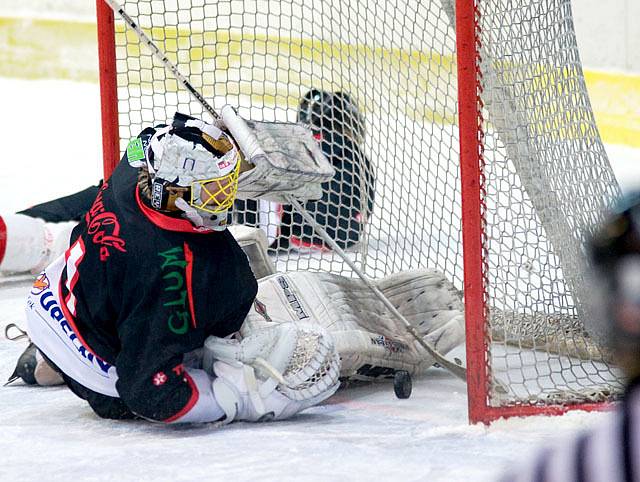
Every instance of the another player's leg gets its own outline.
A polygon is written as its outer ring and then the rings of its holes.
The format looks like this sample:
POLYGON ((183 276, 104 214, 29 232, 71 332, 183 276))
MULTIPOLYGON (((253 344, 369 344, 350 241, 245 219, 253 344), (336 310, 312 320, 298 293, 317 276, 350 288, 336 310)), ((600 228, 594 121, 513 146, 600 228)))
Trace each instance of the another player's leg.
POLYGON ((37 273, 68 247, 68 241, 72 230, 80 219, 90 208, 99 190, 99 185, 90 187, 76 193, 33 206, 17 213, 0 217, 0 273, 17 273, 26 272, 37 273))
POLYGON ((71 232, 76 225, 75 221, 52 223, 48 223, 40 219, 21 214, 13 214, 0 217, 0 273, 16 273, 29 272, 35 274, 41 270, 68 247, 71 232))

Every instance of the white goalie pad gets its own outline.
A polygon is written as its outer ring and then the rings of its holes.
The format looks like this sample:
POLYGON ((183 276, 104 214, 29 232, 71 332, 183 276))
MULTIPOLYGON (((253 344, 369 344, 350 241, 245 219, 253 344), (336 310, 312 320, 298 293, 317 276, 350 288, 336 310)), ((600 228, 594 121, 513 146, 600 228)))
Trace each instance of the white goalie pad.
POLYGON ((248 121, 241 118, 231 106, 224 106, 221 112, 222 121, 238 145, 246 160, 256 167, 244 172, 239 176, 237 197, 241 199, 263 199, 276 202, 285 203, 287 195, 292 195, 300 200, 316 200, 322 197, 321 184, 330 181, 335 173, 331 164, 325 156, 309 129, 300 124, 248 121))
POLYGON ((276 272, 276 268, 267 253, 268 241, 266 234, 262 229, 243 225, 231 225, 228 228, 231 233, 247 256, 254 275, 258 280, 276 272))
POLYGON ((300 410, 318 403, 334 393, 338 387, 339 361, 331 335, 319 325, 297 322, 288 323, 270 324, 254 330, 240 341, 233 339, 219 338, 211 336, 206 339, 203 357, 203 369, 208 372, 217 374, 216 363, 221 362, 237 366, 246 365, 253 367, 257 378, 269 385, 260 387, 262 396, 275 388, 290 401, 297 401, 296 408, 300 410))
MULTIPOLYGON (((332 334, 342 363, 341 378, 366 379, 390 376, 397 370, 406 370, 412 374, 419 374, 434 364, 434 360, 407 331, 406 327, 388 312, 384 305, 360 279, 347 278, 329 273, 292 272, 284 274, 276 274, 260 280, 258 295, 241 329, 242 336, 247 336, 254 330, 273 323, 296 320, 320 324, 332 334)), ((397 273, 374 283, 399 311, 438 352, 445 354, 464 341, 464 309, 460 292, 438 272, 431 270, 417 270, 397 273)))

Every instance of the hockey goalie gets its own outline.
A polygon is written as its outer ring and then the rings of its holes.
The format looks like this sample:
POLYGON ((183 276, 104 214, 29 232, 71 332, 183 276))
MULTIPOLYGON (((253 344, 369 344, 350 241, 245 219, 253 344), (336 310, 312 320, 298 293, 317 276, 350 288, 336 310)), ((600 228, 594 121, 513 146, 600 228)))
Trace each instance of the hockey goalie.
MULTIPOLYGON (((361 280, 328 273, 297 271, 277 274, 267 253, 267 238, 261 229, 237 226, 231 230, 248 257, 252 270, 257 273, 273 273, 259 279, 257 294, 239 331, 227 338, 212 336, 206 339, 203 348, 184 355, 184 366, 187 374, 202 370, 213 379, 213 395, 222 412, 224 423, 235 420, 261 421, 270 418, 286 418, 325 399, 337 389, 338 376, 343 381, 367 381, 392 377, 399 369, 418 376, 434 364, 434 360, 394 317, 389 314, 383 304, 361 280), (249 379, 249 385, 265 387, 278 401, 251 396, 249 387, 239 395, 236 386, 244 386, 249 379)), ((464 324, 463 307, 459 291, 437 271, 425 269, 400 272, 379 280, 375 283, 378 288, 436 351, 444 355, 464 341, 464 324)), ((78 384, 67 376, 62 377, 59 368, 48 360, 31 344, 22 356, 13 376, 31 384, 49 385, 67 382, 77 390, 78 384)))
MULTIPOLYGON (((12 377, 45 385, 63 381, 101 417, 116 419, 137 417, 166 423, 256 421, 287 418, 327 399, 338 389, 340 376, 374 378, 402 369, 416 374, 434 361, 394 323, 382 305, 358 281, 321 273, 273 274, 256 283, 257 273, 272 272, 264 234, 256 239, 252 231, 231 233, 227 228, 228 213, 236 196, 319 198, 321 184, 333 172, 310 133, 301 126, 248 125, 230 109, 223 124, 215 125, 178 113, 169 124, 145 129, 131 144, 111 178, 103 184, 89 211, 72 231, 68 249, 44 268, 27 298, 27 332, 32 344, 23 354, 12 377)), ((462 306, 457 292, 437 272, 408 272, 378 281, 378 287, 440 352, 446 352, 462 340, 462 306)))

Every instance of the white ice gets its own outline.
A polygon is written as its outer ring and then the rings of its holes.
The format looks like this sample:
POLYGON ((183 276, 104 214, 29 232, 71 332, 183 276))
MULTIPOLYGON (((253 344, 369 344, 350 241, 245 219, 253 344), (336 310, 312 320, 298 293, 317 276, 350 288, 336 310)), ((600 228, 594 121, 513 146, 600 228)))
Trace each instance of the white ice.
MULTIPOLYGON (((332 480, 388 480, 471 481, 492 480, 507 466, 533 453, 535 447, 607 419, 606 413, 573 412, 561 417, 515 418, 485 426, 468 424, 466 385, 440 369, 432 369, 414 384, 413 396, 407 400, 397 400, 389 383, 342 390, 326 404, 285 422, 257 424, 236 423, 221 429, 206 425, 182 427, 157 425, 145 422, 121 422, 100 420, 85 403, 63 388, 42 389, 16 384, 0 389, 0 480, 332 480)), ((3 168, 0 172, 0 213, 8 213, 85 187, 101 178, 101 149, 98 85, 56 81, 29 81, 0 79, 0 100, 4 115, 0 117, 0 152, 3 168)), ((616 146, 607 146, 615 171, 624 187, 640 186, 640 151, 616 146)), ((28 287, 0 287, 0 329, 13 322, 24 325, 23 304, 28 287)), ((0 380, 7 379, 25 343, 0 340, 0 380)))

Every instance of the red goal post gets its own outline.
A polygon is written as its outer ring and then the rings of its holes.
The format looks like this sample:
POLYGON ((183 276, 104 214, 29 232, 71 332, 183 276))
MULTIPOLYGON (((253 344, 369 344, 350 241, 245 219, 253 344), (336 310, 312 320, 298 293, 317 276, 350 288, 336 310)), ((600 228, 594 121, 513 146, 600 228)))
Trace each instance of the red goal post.
POLYGON ((108 4, 102 0, 96 0, 99 67, 99 77, 101 96, 101 110, 104 177, 108 177, 115 168, 120 158, 120 134, 118 114, 118 99, 116 65, 115 36, 114 14, 108 4))
MULTIPOLYGON (((609 366, 610 359, 587 332, 589 308, 585 306, 588 290, 582 248, 588 232, 618 193, 618 188, 601 143, 590 106, 579 58, 569 1, 532 2, 551 19, 544 24, 549 30, 529 30, 533 42, 514 44, 531 48, 510 52, 509 63, 498 65, 490 55, 492 49, 482 28, 495 28, 495 17, 485 23, 483 15, 491 16, 492 1, 456 0, 456 29, 464 271, 464 293, 466 316, 469 420, 473 422, 489 422, 501 417, 562 414, 571 409, 590 410, 605 408, 621 387, 619 374, 609 366), (593 199, 574 198, 588 205, 581 209, 570 202, 556 207, 555 212, 535 214, 541 229, 557 250, 558 269, 563 271, 572 292, 574 306, 556 306, 560 313, 513 313, 511 320, 537 324, 541 335, 523 332, 517 325, 517 339, 507 340, 499 332, 509 332, 505 317, 500 328, 492 319, 493 311, 500 311, 490 303, 496 291, 495 278, 491 276, 492 237, 487 222, 491 199, 487 164, 496 162, 484 142, 489 131, 506 141, 513 139, 505 119, 531 133, 532 124, 542 134, 557 139, 569 137, 568 142, 560 142, 560 150, 541 160, 551 165, 560 160, 553 155, 588 159, 594 163, 588 166, 603 174, 602 180, 586 176, 566 177, 573 184, 566 187, 565 199, 576 194, 593 195, 593 199), (532 396, 519 398, 512 393, 502 393, 501 386, 509 386, 510 368, 502 367, 502 374, 492 366, 502 341, 521 351, 544 352, 547 358, 539 363, 549 363, 551 357, 568 360, 572 370, 590 372, 594 377, 585 383, 567 375, 559 384, 532 396), (559 101, 545 112, 550 118, 533 119, 509 105, 501 112, 494 104, 518 104, 536 109, 531 99, 549 101, 550 96, 571 89, 578 100, 577 105, 559 101), (529 104, 518 99, 511 85, 503 85, 506 77, 531 86, 529 104), (539 49, 561 32, 567 42, 545 57, 539 49), (566 221, 557 214, 566 212, 562 208, 572 208, 566 214, 575 216, 573 231, 557 229, 552 224, 566 221), (539 81, 521 74, 538 69, 539 81), (560 326, 544 332, 544 326, 555 322, 560 326), (582 124, 576 128, 573 109, 582 124), (492 116, 506 118, 492 123, 492 116), (559 63, 571 58, 571 64, 559 63)), ((520 168, 514 159, 515 169, 534 208, 545 205, 540 192, 530 186, 534 181, 528 178, 535 169, 520 168)), ((538 143, 527 137, 518 141, 528 150, 538 143)), ((521 35, 534 24, 524 21, 521 35)), ((502 145, 508 157, 512 150, 502 145)), ((576 162, 575 169, 586 167, 576 162)))
MULTIPOLYGON (((588 288, 584 270, 583 245, 590 228, 619 193, 591 111, 574 32, 570 0, 535 0, 529 3, 492 0, 436 0, 425 2, 355 0, 351 2, 283 0, 143 0, 123 2, 123 6, 216 109, 227 103, 237 106, 241 115, 264 120, 295 120, 298 101, 309 88, 348 92, 365 115, 367 134, 361 147, 375 168, 375 194, 370 201, 373 207, 348 255, 373 279, 406 269, 430 267, 441 271, 465 294, 469 420, 487 422, 503 416, 562 413, 572 408, 589 409, 602 407, 621 390, 620 378, 607 355, 589 333, 588 288)), ((114 15, 103 0, 97 0, 98 30, 105 176, 114 169, 127 141, 144 126, 168 119, 176 109, 207 117, 114 15)), ((278 269, 327 270, 350 277, 349 266, 329 251, 305 256, 281 251, 271 253, 278 269)), ((267 206, 258 215, 270 220, 275 213, 267 206)))

